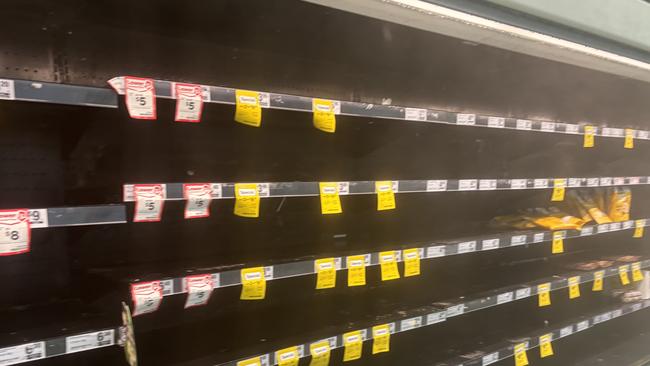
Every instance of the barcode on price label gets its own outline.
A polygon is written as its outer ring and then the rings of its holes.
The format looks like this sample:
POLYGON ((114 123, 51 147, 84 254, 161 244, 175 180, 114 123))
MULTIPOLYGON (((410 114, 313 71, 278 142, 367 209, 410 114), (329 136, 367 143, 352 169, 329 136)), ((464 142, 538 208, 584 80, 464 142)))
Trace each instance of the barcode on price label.
POLYGON ((45 346, 44 342, 36 342, 0 349, 0 365, 6 366, 45 358, 45 346))
POLYGON ((11 100, 15 99, 15 95, 14 80, 0 79, 0 99, 6 99, 11 100))
POLYGON ((66 337, 66 353, 71 353, 83 351, 91 349, 114 345, 114 330, 110 329, 96 332, 78 335, 66 337))

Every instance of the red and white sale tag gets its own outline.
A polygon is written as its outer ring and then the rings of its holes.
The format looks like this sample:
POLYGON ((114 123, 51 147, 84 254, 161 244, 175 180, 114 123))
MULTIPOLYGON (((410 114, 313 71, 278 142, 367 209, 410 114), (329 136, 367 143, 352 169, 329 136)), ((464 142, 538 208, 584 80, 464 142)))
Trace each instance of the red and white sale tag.
POLYGON ((153 281, 149 282, 131 284, 131 291, 134 308, 133 316, 136 316, 149 313, 154 312, 158 309, 162 301, 162 289, 160 281, 153 281))
POLYGON ((211 185, 206 183, 199 184, 183 184, 184 197, 187 201, 184 215, 185 219, 202 218, 209 217, 210 213, 210 205, 212 198, 212 192, 211 185))
POLYGON ((200 85, 192 84, 174 83, 174 89, 175 97, 177 100, 175 117, 175 121, 180 122, 200 122, 203 108, 203 103, 202 88, 200 85))
POLYGON ((185 277, 185 282, 188 294, 188 296, 185 304, 185 308, 196 306, 205 305, 209 300, 214 287, 213 279, 211 274, 205 274, 201 275, 196 275, 185 277))
POLYGON ((165 197, 165 187, 161 184, 137 184, 133 186, 133 193, 135 201, 135 207, 134 222, 156 222, 161 220, 165 197))
POLYGON ((31 232, 28 209, 13 209, 11 210, 0 210, 0 256, 4 256, 15 255, 25 253, 30 251, 31 232))
POLYGON ((156 107, 155 89, 153 79, 124 76, 125 96, 126 104, 130 117, 136 119, 154 120, 157 118, 156 107))

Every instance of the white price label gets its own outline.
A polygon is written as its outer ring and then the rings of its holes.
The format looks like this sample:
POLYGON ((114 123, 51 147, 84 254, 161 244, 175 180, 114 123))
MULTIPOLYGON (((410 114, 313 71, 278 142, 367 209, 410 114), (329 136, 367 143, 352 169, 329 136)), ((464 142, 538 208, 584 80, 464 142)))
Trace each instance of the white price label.
POLYGON ((447 180, 428 180, 426 189, 428 193, 429 192, 446 191, 447 189, 447 180))
POLYGON ((486 366, 495 363, 499 360, 499 353, 497 352, 495 352, 482 357, 482 366, 486 366))
POLYGON ((413 108, 405 108, 405 118, 406 120, 419 121, 426 121, 427 117, 427 110, 425 109, 413 108))
POLYGON ((618 186, 623 185, 625 185, 625 178, 623 177, 617 177, 613 178, 613 184, 618 186))
POLYGON ((605 233, 610 231, 610 225, 608 224, 601 224, 597 226, 598 230, 598 233, 605 233))
POLYGON ((534 179, 534 187, 535 189, 539 189, 548 188, 548 179, 534 179))
POLYGON ((415 328, 421 327, 422 323, 422 317, 417 317, 413 318, 407 319, 401 321, 400 326, 400 330, 402 331, 406 331, 411 330, 415 328))
POLYGON ((0 99, 6 99, 11 100, 15 99, 15 92, 14 81, 12 80, 4 79, 0 79, 0 99))
POLYGON ((487 123, 489 127, 498 128, 504 128, 505 126, 505 118, 499 117, 488 117, 487 123))
POLYGON ((523 234, 524 235, 516 235, 511 237, 511 240, 510 245, 513 246, 521 245, 525 244, 527 239, 527 235, 523 234))
POLYGON ((5 366, 12 365, 35 360, 42 359, 45 357, 45 346, 44 342, 35 342, 17 346, 9 347, 0 349, 0 365, 5 366))
POLYGON ((611 223, 610 224, 610 231, 617 231, 621 230, 621 223, 619 222, 613 222, 611 223))
POLYGON ((571 325, 566 327, 565 327, 560 330, 560 337, 565 337, 571 335, 573 332, 573 326, 571 325))
POLYGON ((601 178, 600 179, 600 186, 611 186, 612 184, 612 178, 610 177, 603 177, 601 178))
POLYGON ((175 115, 175 121, 180 122, 200 122, 203 108, 203 93, 201 85, 178 83, 173 83, 173 88, 175 96, 177 100, 175 115))
POLYGON ((25 253, 30 251, 31 235, 31 229, 29 217, 29 210, 25 209, 15 209, 11 210, 0 210, 0 256, 4 256, 15 255, 25 253))
POLYGON ((593 226, 585 226, 587 227, 583 227, 580 233, 580 236, 586 236, 593 235, 593 226))
POLYGON ((648 139, 650 135, 648 131, 642 130, 638 130, 636 131, 637 139, 648 139))
POLYGON ((460 315, 464 314, 465 306, 464 304, 460 304, 458 305, 452 306, 446 309, 446 316, 447 318, 460 315))
POLYGON ((153 222, 160 221, 166 196, 166 186, 162 184, 137 184, 132 186, 135 200, 135 207, 134 222, 153 222))
POLYGON ((427 248, 427 258, 432 258, 445 256, 446 254, 446 246, 442 245, 444 246, 432 246, 427 248))
POLYGON ((514 294, 512 293, 514 292, 507 292, 505 293, 499 294, 497 297, 497 304, 501 304, 513 301, 514 294))
POLYGON ((210 274, 204 274, 200 275, 194 275, 185 277, 185 284, 188 294, 187 299, 185 304, 185 308, 207 304, 214 288, 213 276, 210 274))
POLYGON ((553 122, 541 122, 541 131, 550 132, 555 132, 555 128, 556 124, 553 122))
POLYGON ((640 177, 628 177, 628 184, 631 185, 635 185, 640 184, 640 177))
POLYGON ((457 114, 457 118, 456 123, 459 125, 475 125, 476 119, 476 115, 474 114, 457 114))
POLYGON ((630 228, 634 227, 634 222, 633 220, 629 220, 624 222, 623 221, 622 226, 623 230, 632 229, 630 228))
POLYGON ((527 288, 517 289, 515 292, 515 299, 517 300, 531 296, 531 288, 529 287, 525 287, 527 288))
POLYGON ((72 353, 114 345, 114 341, 115 337, 113 329, 66 337, 66 353, 72 353))
POLYGON ((579 125, 575 124, 565 124, 565 132, 568 134, 579 134, 579 125))
POLYGON ((500 240, 501 239, 496 238, 494 239, 488 239, 482 240, 482 250, 490 250, 497 249, 499 248, 500 240))
POLYGON ((434 324, 442 322, 446 320, 446 312, 444 311, 428 314, 426 320, 428 325, 434 324))
POLYGON ((467 191, 476 190, 477 188, 477 180, 475 179, 468 179, 464 180, 459 180, 458 183, 458 190, 461 191, 467 191))
POLYGON ((545 233, 535 233, 533 237, 533 243, 536 243, 543 242, 545 237, 545 233))
POLYGON ((532 128, 532 123, 530 120, 518 119, 517 118, 516 125, 516 129, 521 130, 531 130, 532 128))
POLYGON ((48 218, 47 209, 29 209, 29 215, 30 225, 31 229, 38 228, 45 228, 49 226, 48 218))
POLYGON ((125 97, 127 109, 131 118, 138 119, 153 120, 157 118, 156 109, 155 89, 153 80, 148 78, 128 77, 124 77, 125 93, 125 97))
POLYGON ((162 288, 159 281, 153 281, 151 282, 147 282, 131 284, 131 293, 134 306, 133 316, 136 316, 149 313, 154 312, 158 309, 162 301, 162 288))
POLYGON ((210 216, 210 205, 212 198, 212 184, 202 183, 204 184, 183 184, 184 198, 187 200, 184 215, 185 219, 204 218, 210 216))
POLYGON ((512 179, 510 182, 510 188, 513 189, 526 189, 527 187, 527 179, 512 179))
POLYGON ((595 187, 599 186, 599 178, 587 178, 587 186, 590 187, 595 187))
POLYGON ((474 252, 476 249, 476 241, 469 241, 467 242, 463 242, 458 244, 458 248, 457 250, 458 254, 461 254, 470 252, 474 252))
POLYGON ((483 179, 479 181, 479 190, 496 190, 497 188, 497 180, 495 179, 483 179))
POLYGON ((580 187, 581 185, 581 178, 569 178, 568 181, 568 187, 580 187))
POLYGON ((589 328, 589 321, 587 320, 580 322, 577 324, 576 325, 576 332, 579 332, 584 330, 588 328, 589 328))

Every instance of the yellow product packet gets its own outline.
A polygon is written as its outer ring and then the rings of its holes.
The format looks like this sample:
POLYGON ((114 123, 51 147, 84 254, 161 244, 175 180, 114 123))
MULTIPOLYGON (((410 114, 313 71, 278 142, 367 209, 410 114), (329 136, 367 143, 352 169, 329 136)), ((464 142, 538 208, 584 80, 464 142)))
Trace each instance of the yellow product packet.
POLYGON ((630 215, 630 211, 632 196, 631 191, 627 188, 615 187, 611 192, 609 196, 609 216, 612 220, 616 222, 625 221, 629 220, 630 215))

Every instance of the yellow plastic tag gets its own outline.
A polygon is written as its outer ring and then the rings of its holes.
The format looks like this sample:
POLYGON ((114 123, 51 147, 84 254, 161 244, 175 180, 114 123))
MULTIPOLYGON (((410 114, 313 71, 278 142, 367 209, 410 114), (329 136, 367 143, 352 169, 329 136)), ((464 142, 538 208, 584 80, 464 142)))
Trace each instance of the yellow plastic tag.
POLYGON ((262 113, 260 101, 260 92, 241 90, 236 90, 236 102, 235 121, 251 126, 260 127, 261 123, 261 117, 262 113))
POLYGON ((636 262, 631 265, 632 269, 632 280, 635 282, 642 281, 644 278, 643 272, 641 271, 641 267, 640 263, 636 262))
POLYGON ((252 268, 246 268, 241 270, 242 291, 240 297, 241 300, 260 300, 265 298, 266 288, 266 282, 264 270, 264 267, 256 267, 252 268))
POLYGON ((378 211, 395 209, 396 206, 394 194, 391 181, 377 181, 375 185, 376 186, 377 200, 377 209, 378 211))
POLYGON ((598 271, 594 273, 594 279, 592 289, 593 292, 602 291, 603 289, 603 285, 604 271, 598 271))
POLYGON ((313 113, 313 121, 314 127, 320 130, 325 132, 334 133, 336 128, 336 120, 335 113, 334 102, 330 100, 318 99, 314 98, 312 103, 313 113))
POLYGON ((552 338, 552 334, 547 334, 539 337, 540 357, 543 358, 551 356, 554 354, 552 344, 551 345, 552 338))
POLYGON ((348 287, 358 286, 362 286, 366 284, 366 272, 365 255, 358 255, 356 256, 351 256, 347 257, 348 281, 348 287))
POLYGON ((634 147, 634 130, 632 129, 625 129, 625 135, 624 148, 629 149, 633 149, 634 147))
POLYGON ((322 259, 315 260, 315 271, 317 274, 317 278, 316 289, 323 289, 334 288, 336 285, 336 266, 334 258, 326 258, 322 259))
POLYGON ((642 220, 635 220, 635 228, 633 236, 633 238, 642 238, 644 234, 644 221, 642 220))
POLYGON ((326 340, 310 344, 310 353, 312 357, 310 362, 310 366, 326 366, 329 364, 331 351, 329 342, 326 340))
POLYGON ((569 297, 570 299, 574 299, 580 297, 580 279, 579 275, 574 277, 570 277, 568 280, 569 292, 569 297))
POLYGON ((345 362, 360 359, 362 355, 363 344, 363 340, 361 331, 353 331, 343 334, 344 351, 343 360, 345 362))
POLYGON ((588 148, 594 147, 594 143, 595 127, 587 125, 585 126, 584 127, 584 140, 583 147, 588 148))
POLYGON ((537 286, 538 296, 538 303, 539 307, 543 307, 546 306, 551 305, 550 289, 551 287, 550 283, 545 283, 537 286))
POLYGON ((522 343, 515 345, 514 350, 515 366, 525 366, 529 365, 529 364, 526 352, 526 345, 525 343, 522 343))
POLYGON ((385 352, 389 352, 390 348, 390 327, 387 323, 383 325, 379 325, 372 328, 373 341, 372 354, 376 354, 385 352))
POLYGON ((342 209, 340 200, 338 187, 338 183, 334 182, 320 182, 319 185, 320 192, 321 208, 322 214, 338 214, 342 212, 342 209))
POLYGON ((379 259, 381 270, 381 277, 382 281, 386 281, 390 280, 399 279, 400 277, 395 254, 395 251, 386 251, 379 253, 379 259))
POLYGON ((628 273, 629 269, 627 265, 624 265, 619 267, 619 275, 622 285, 626 285, 630 284, 630 281, 628 273))
POLYGON ((564 233, 562 232, 553 232, 552 249, 552 254, 556 254, 563 253, 564 251, 563 239, 564 233))
POLYGON ((275 352, 275 357, 277 362, 279 366, 298 366, 300 358, 299 350, 297 346, 292 346, 294 347, 289 347, 275 352))
POLYGON ((566 179, 562 178, 556 178, 558 179, 554 179, 553 186, 554 186, 551 201, 555 202, 562 201, 564 200, 566 183, 566 179))
POLYGON ((241 361, 237 362, 237 366, 262 366, 261 357, 257 356, 259 357, 256 357, 241 361))
POLYGON ((404 277, 407 277, 420 275, 420 261, 419 250, 416 248, 409 249, 403 250, 402 254, 402 258, 404 262, 404 277))
POLYGON ((253 183, 239 183, 235 185, 235 199, 234 214, 238 216, 251 218, 255 218, 259 217, 260 198, 257 184, 253 183))

